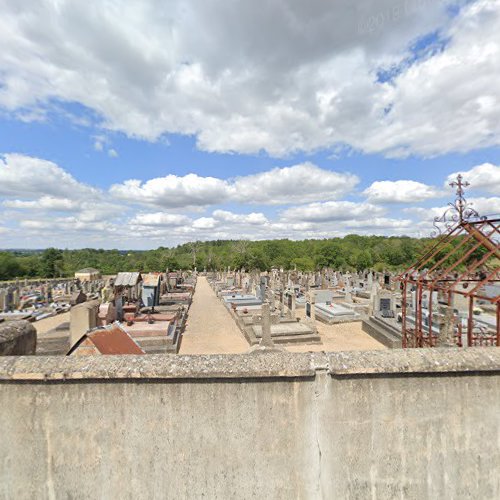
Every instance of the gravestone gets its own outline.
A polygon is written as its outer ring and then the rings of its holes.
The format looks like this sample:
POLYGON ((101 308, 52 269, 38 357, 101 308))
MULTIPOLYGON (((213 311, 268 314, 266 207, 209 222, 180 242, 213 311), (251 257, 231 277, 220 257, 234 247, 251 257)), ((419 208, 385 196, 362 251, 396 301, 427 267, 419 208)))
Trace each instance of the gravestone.
POLYGON ((23 321, 10 321, 0 325, 0 356, 29 355, 35 354, 37 337, 35 327, 27 321, 21 320, 23 321))

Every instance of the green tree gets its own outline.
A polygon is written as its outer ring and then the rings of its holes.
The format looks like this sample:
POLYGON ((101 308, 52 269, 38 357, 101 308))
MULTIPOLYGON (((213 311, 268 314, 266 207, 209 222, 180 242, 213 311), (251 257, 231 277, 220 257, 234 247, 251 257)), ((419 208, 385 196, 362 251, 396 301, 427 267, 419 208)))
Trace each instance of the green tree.
POLYGON ((63 264, 63 251, 53 248, 49 248, 44 250, 41 257, 41 270, 44 277, 52 278, 58 276, 62 274, 63 264))

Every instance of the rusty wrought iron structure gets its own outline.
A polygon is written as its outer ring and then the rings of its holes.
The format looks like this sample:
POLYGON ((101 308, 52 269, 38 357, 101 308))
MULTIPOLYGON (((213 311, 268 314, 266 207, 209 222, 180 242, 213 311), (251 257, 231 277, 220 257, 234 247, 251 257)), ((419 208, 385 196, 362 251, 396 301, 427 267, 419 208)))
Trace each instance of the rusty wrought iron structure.
POLYGON ((419 260, 397 277, 401 287, 402 297, 402 347, 432 347, 442 345, 475 346, 500 346, 500 218, 480 216, 465 199, 464 190, 468 185, 460 175, 449 185, 456 188, 456 199, 442 216, 434 219, 435 232, 431 235, 437 239, 419 260), (439 225, 445 225, 443 231, 439 225))

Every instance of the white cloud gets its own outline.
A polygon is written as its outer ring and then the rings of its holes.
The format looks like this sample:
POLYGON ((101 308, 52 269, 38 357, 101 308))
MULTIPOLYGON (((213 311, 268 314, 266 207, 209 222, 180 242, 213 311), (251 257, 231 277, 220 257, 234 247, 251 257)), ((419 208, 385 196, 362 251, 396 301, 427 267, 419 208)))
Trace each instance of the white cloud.
POLYGON ((427 157, 452 152, 465 152, 478 148, 500 145, 500 94, 496 85, 500 71, 500 0, 478 0, 467 5, 441 33, 442 39, 448 39, 445 49, 421 60, 401 72, 390 84, 386 84, 378 103, 382 112, 372 134, 366 134, 358 144, 366 151, 381 151, 393 156, 404 156, 416 153, 427 157))
POLYGON ((193 229, 212 229, 217 225, 217 221, 213 218, 209 217, 200 217, 202 218, 195 219, 192 224, 193 229))
POLYGON ((93 196, 98 192, 93 188, 79 182, 70 174, 52 162, 41 159, 18 154, 6 154, 0 157, 0 195, 8 197, 22 197, 31 199, 46 195, 46 200, 58 198, 80 198, 86 196, 93 196))
POLYGON ((311 163, 306 163, 289 167, 275 168, 269 171, 227 180, 210 177, 202 177, 192 173, 182 177, 171 175, 142 182, 138 180, 130 180, 111 186, 110 193, 117 198, 138 203, 161 206, 167 208, 190 207, 214 205, 228 201, 259 204, 288 204, 294 202, 304 202, 326 199, 336 199, 350 192, 359 181, 355 175, 322 169, 311 163))
POLYGON ((387 211, 383 207, 366 203, 358 203, 346 201, 329 201, 331 202, 313 203, 307 205, 292 207, 282 212, 282 218, 286 220, 310 222, 321 222, 351 220, 353 218, 363 220, 367 220, 384 214, 387 211))
POLYGON ((443 193, 434 187, 419 182, 408 180, 399 180, 397 181, 377 181, 372 183, 371 186, 364 190, 363 193, 367 197, 367 201, 374 203, 414 203, 423 201, 427 199, 443 196, 443 193))
POLYGON ((224 210, 215 210, 213 213, 213 218, 223 221, 227 223, 247 224, 254 225, 261 225, 266 223, 269 221, 263 213, 257 213, 253 212, 248 214, 236 214, 232 212, 224 210))
MULTIPOLYGON (((239 239, 257 240, 279 238, 301 239, 340 236, 347 234, 426 235, 430 233, 433 217, 442 214, 446 207, 421 208, 409 207, 402 210, 404 217, 400 216, 383 189, 377 189, 376 204, 369 200, 359 202, 329 199, 350 191, 358 180, 348 175, 324 170, 310 164, 281 168, 249 176, 224 180, 191 174, 183 177, 173 175, 147 181, 129 181, 113 187, 110 192, 80 182, 55 163, 20 155, 6 155, 0 166, 0 177, 3 181, 0 204, 5 209, 0 214, 0 227, 11 226, 2 235, 2 246, 24 246, 26 241, 32 246, 141 248, 176 244, 194 240, 239 239), (174 205, 172 209, 142 212, 137 210, 136 204, 174 205), (308 199, 321 200, 288 206, 292 200, 303 201, 308 199), (257 195, 260 201, 259 210, 251 211, 257 195), (279 211, 272 205, 280 200, 284 206, 279 211), (296 174, 302 182, 295 182, 292 173, 296 174), (247 191, 246 197, 239 196, 242 189, 247 191), (44 185, 48 178, 52 184, 44 185), (336 178, 340 186, 333 185, 336 178), (127 192, 131 182, 133 190, 127 192), (314 180, 309 182, 306 173, 314 180)), ((500 197, 471 197, 472 205, 482 216, 500 212, 500 197)), ((480 179, 490 176, 490 167, 479 166, 469 170, 480 179)), ((401 194, 413 181, 393 181, 390 186, 401 194)), ((368 190, 374 191, 375 182, 368 190)))
POLYGON ((279 204, 286 204, 294 202, 306 202, 327 199, 337 199, 350 192, 360 180, 355 175, 325 170, 309 162, 307 163, 281 168, 275 168, 269 171, 243 177, 237 178, 232 186, 232 200, 254 203, 279 204))
POLYGON ((189 0, 126 2, 70 2, 65 0, 31 5, 29 16, 13 2, 3 4, 0 22, 0 107, 29 119, 37 119, 56 101, 80 103, 94 111, 102 129, 123 131, 130 136, 158 141, 166 133, 196 134, 198 147, 210 151, 257 153, 263 150, 278 156, 347 144, 367 152, 380 152, 394 156, 411 154, 434 155, 500 144, 500 96, 494 84, 500 71, 500 0, 479 0, 466 6, 451 20, 446 7, 466 3, 462 1, 385 0, 284 2, 280 0, 232 2, 213 0, 200 3, 189 0), (407 48, 419 37, 438 30, 448 42, 443 51, 436 51, 411 64, 412 54, 407 48), (377 81, 377 71, 381 68, 399 68, 391 82, 377 81))
POLYGON ((112 148, 108 150, 108 156, 114 158, 118 157, 118 152, 114 149, 112 148))
POLYGON ((211 177, 202 177, 195 174, 189 174, 182 177, 174 175, 168 175, 164 177, 152 179, 145 182, 138 180, 128 180, 120 184, 111 185, 110 193, 117 198, 133 202, 155 205, 165 207, 181 207, 200 206, 217 204, 225 201, 227 197, 227 181, 211 177))
POLYGON ((43 196, 37 200, 28 201, 24 200, 7 200, 3 202, 3 206, 10 208, 23 209, 54 210, 55 211, 73 211, 78 209, 80 205, 78 201, 65 198, 58 198, 50 196, 43 196))
POLYGON ((500 166, 494 165, 490 163, 482 163, 484 164, 478 165, 467 171, 456 172, 448 176, 445 184, 447 188, 451 182, 455 182, 459 174, 463 175, 464 181, 470 182, 470 190, 483 190, 495 193, 500 193, 500 166))
POLYGON ((471 205, 472 208, 478 212, 480 216, 489 216, 493 215, 500 216, 500 197, 475 197, 467 200, 471 205))
POLYGON ((404 231, 406 229, 412 228, 414 222, 409 219, 396 219, 381 217, 370 218, 372 219, 358 220, 347 220, 342 222, 342 224, 345 228, 374 230, 381 229, 392 229, 404 231))
POLYGON ((177 214, 171 214, 160 212, 154 213, 146 213, 137 215, 130 220, 130 224, 149 226, 163 226, 168 227, 175 226, 179 226, 190 223, 191 219, 185 215, 177 214))
MULTIPOLYGON (((470 207, 476 211, 481 216, 500 215, 500 197, 475 197, 466 199, 470 207)), ((444 206, 428 208, 414 207, 405 209, 404 212, 419 217, 422 221, 431 223, 435 217, 440 217, 451 208, 443 205, 444 206)))

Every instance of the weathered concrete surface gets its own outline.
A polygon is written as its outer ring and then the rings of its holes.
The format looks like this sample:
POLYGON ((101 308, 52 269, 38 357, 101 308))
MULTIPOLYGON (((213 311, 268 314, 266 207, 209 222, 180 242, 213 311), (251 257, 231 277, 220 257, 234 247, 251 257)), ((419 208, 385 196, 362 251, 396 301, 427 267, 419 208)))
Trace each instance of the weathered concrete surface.
POLYGON ((0 442, 0 498, 285 498, 324 499, 339 498, 403 498, 407 499, 462 498, 500 498, 500 349, 459 349, 303 354, 280 353, 216 356, 97 357, 90 362, 69 358, 5 358, 0 361, 0 424, 3 432, 0 442))
POLYGON ((21 321, 12 321, 4 323, 0 325, 0 356, 31 355, 35 353, 36 349, 36 330, 32 324, 25 320, 21 321))

